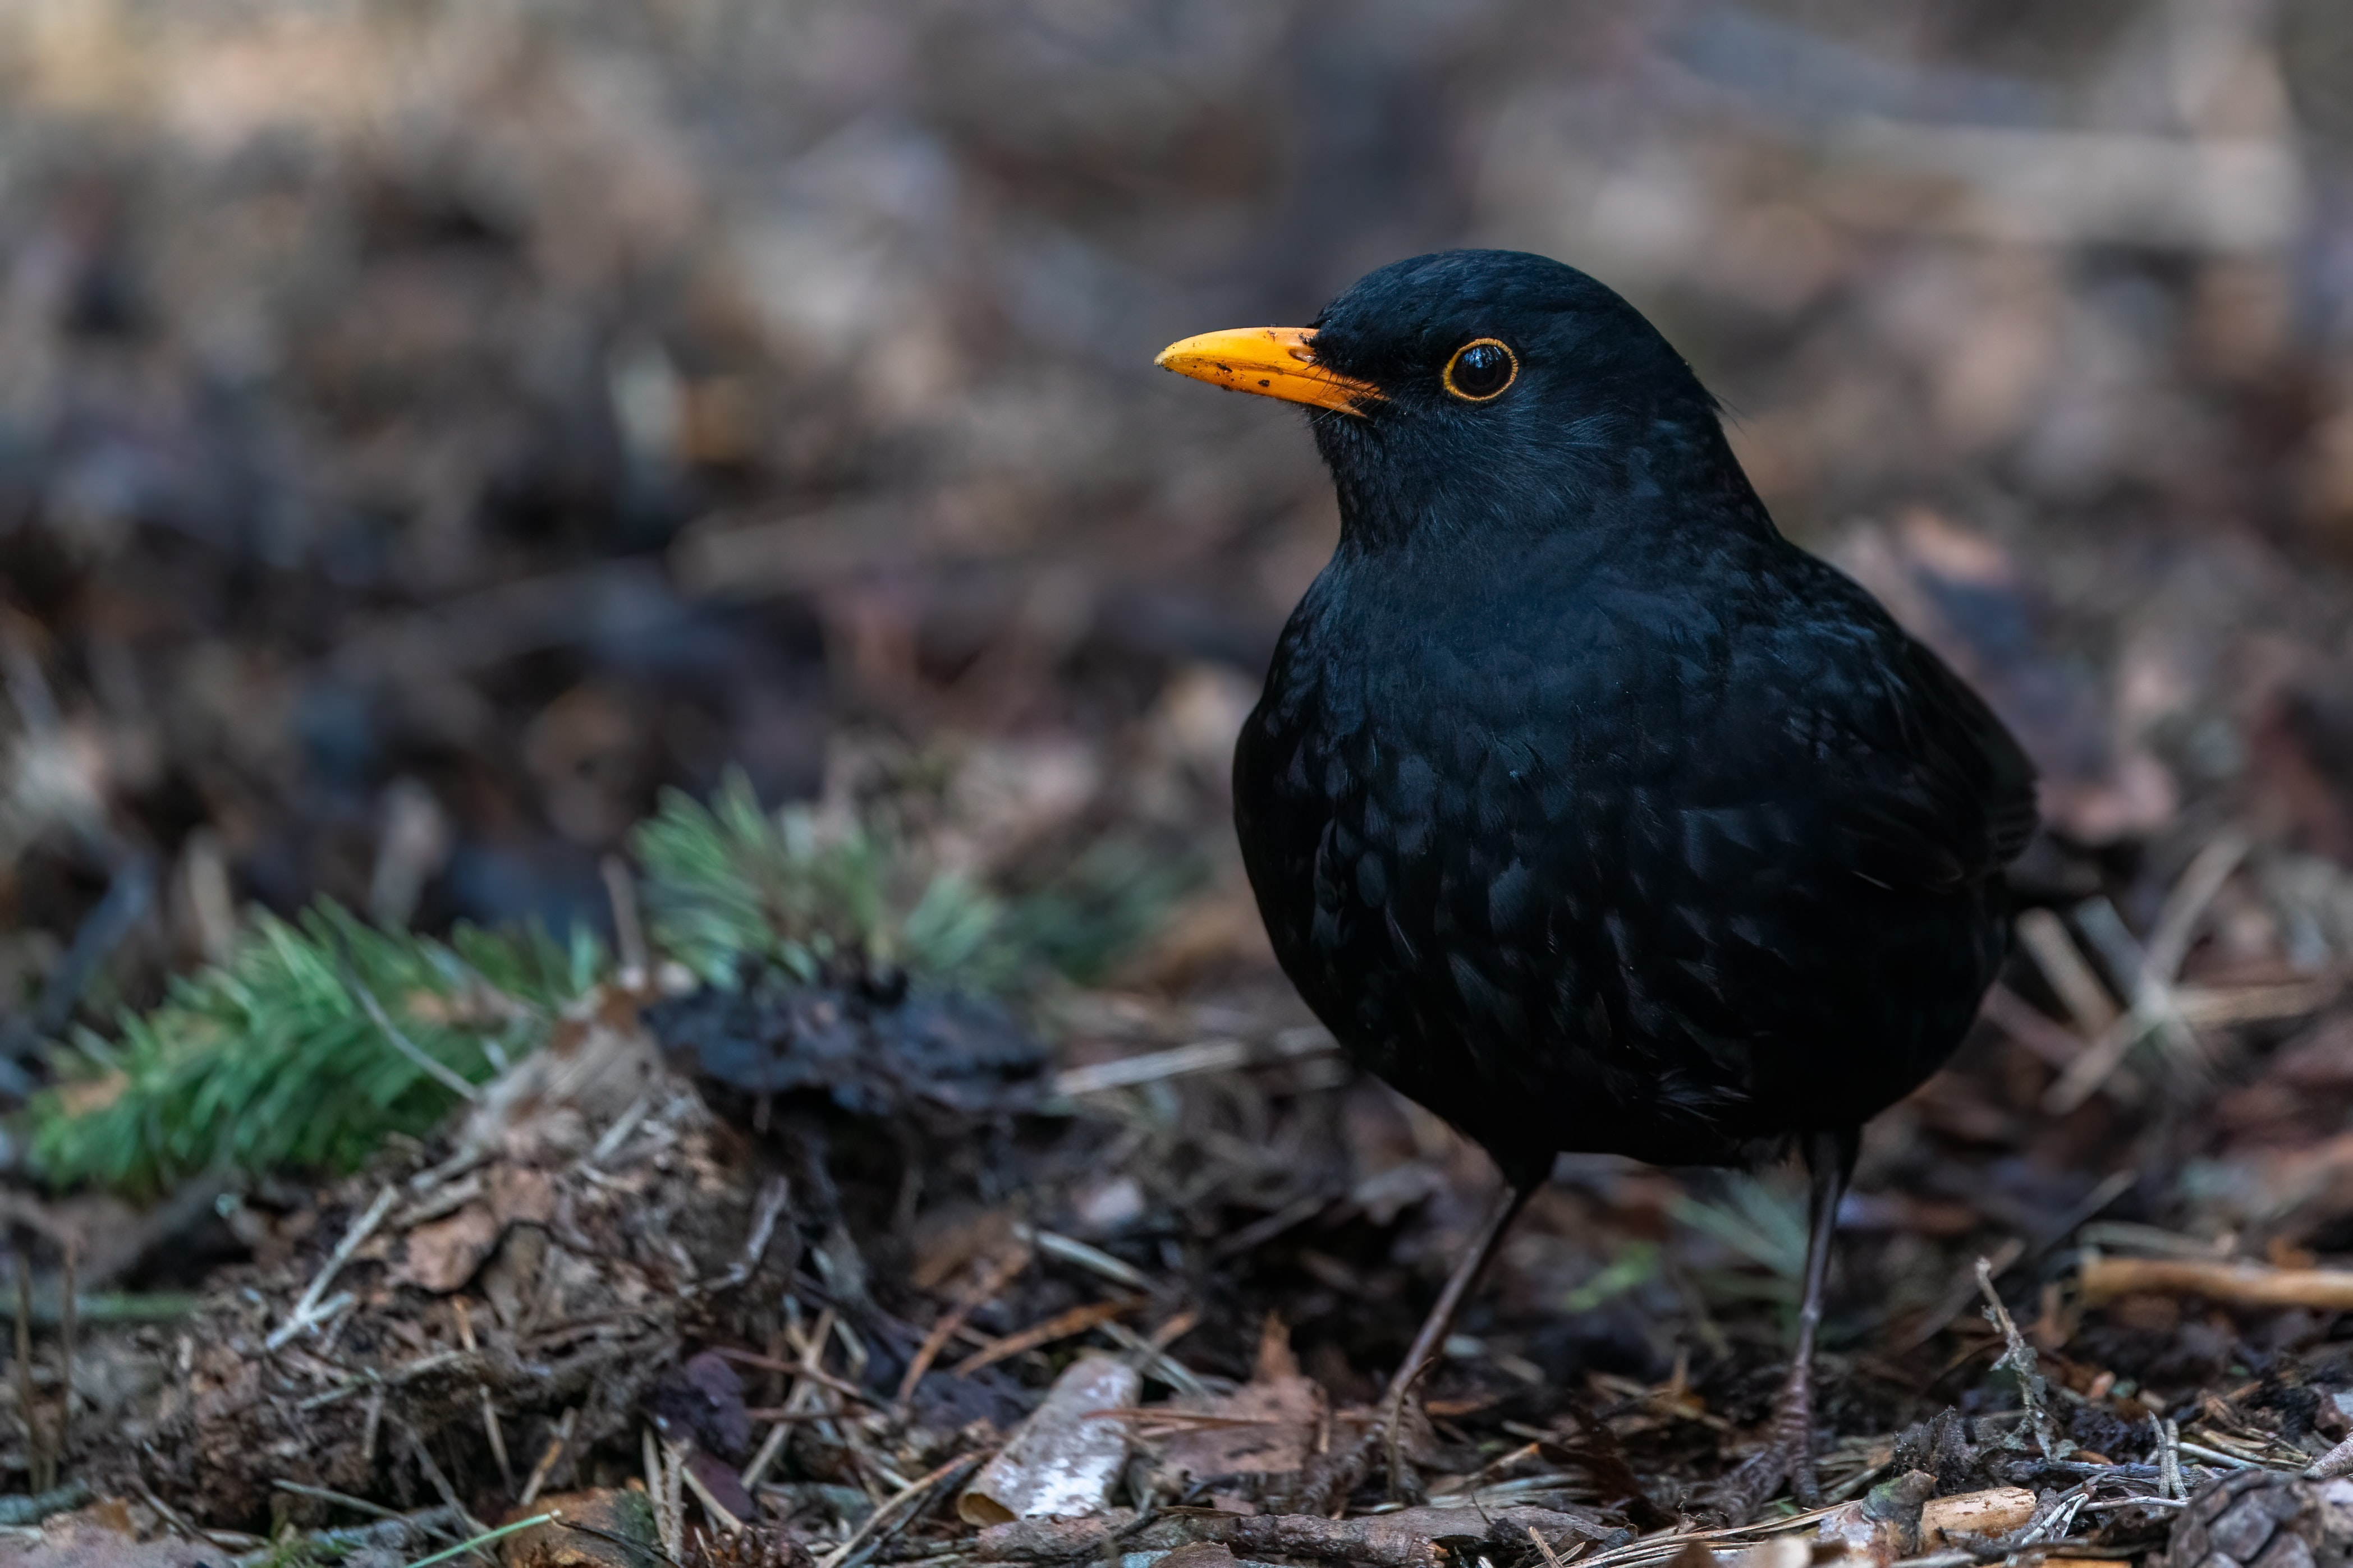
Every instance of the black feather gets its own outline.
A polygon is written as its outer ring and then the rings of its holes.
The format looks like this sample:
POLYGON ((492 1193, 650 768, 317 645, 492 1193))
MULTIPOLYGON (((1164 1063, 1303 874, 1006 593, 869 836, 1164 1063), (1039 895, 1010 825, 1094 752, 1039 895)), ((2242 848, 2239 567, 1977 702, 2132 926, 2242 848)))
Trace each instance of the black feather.
POLYGON ((1456 252, 1396 264, 1359 281, 1319 318, 1318 361, 1384 391, 1364 415, 1317 414, 1314 429, 1342 502, 1342 542, 1291 619, 1235 758, 1236 821, 1248 869, 1284 970, 1355 1058, 1485 1145, 1516 1183, 1538 1180, 1556 1150, 1614 1151, 1664 1163, 1738 1163, 1795 1133, 1853 1129, 1930 1075, 1959 1043, 2008 942, 1999 875, 2035 827, 2031 767, 1990 709, 1856 584, 1781 538, 1725 440, 1714 398, 1640 312, 1594 279, 1552 261, 1509 252, 1456 252), (1454 350, 1478 337, 1502 338, 1520 359, 1519 379, 1491 403, 1451 398, 1440 377, 1454 350))

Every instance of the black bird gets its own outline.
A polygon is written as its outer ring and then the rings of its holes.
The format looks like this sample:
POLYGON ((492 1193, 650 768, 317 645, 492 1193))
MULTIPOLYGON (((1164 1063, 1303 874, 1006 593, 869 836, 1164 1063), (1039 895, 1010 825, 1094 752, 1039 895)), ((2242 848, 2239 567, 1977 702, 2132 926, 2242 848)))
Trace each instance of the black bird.
POLYGON ((1725 1485, 1726 1506, 1748 1512, 1786 1479, 1812 1496, 1810 1366, 1833 1224, 1865 1121, 1926 1079, 1957 1047, 2009 944, 2001 872, 2037 827, 2032 767, 1990 709, 1859 585, 1778 533, 1724 437, 1717 403, 1650 321, 1611 289, 1572 268, 1527 253, 1460 250, 1402 261, 1370 273, 1304 328, 1216 332, 1171 345, 1157 363, 1182 374, 1303 405, 1337 490, 1343 529, 1335 552, 1290 618, 1234 759, 1235 826, 1260 908, 1284 971, 1353 1058, 1486 1148, 1508 1190, 1392 1380, 1383 1409, 1393 1484, 1404 1484, 1398 1418, 1470 1285, 1558 1151, 1614 1152, 1663 1165, 1750 1165, 1798 1144, 1812 1173, 1810 1237, 1798 1347, 1767 1448, 1725 1485))

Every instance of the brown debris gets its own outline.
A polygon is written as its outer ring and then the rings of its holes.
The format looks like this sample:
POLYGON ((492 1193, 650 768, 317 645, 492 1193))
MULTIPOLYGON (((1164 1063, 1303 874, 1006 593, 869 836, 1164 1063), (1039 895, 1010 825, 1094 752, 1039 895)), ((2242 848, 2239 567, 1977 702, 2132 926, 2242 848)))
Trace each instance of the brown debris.
MULTIPOLYGON (((1447 1568, 1449 1547, 1459 1545, 1515 1551, 1525 1548, 1532 1531, 1557 1552, 1573 1543, 1609 1540, 1612 1531, 1591 1514, 1517 1505, 1488 1510, 1416 1507, 1362 1518, 1335 1520, 1311 1515, 1187 1514, 1166 1519, 1124 1538, 1126 1551, 1155 1551, 1210 1542, 1250 1556, 1296 1556, 1316 1561, 1367 1564, 1369 1568, 1447 1568)), ((1103 1551, 1134 1517, 1111 1513, 1082 1521, 1058 1520, 1020 1521, 989 1526, 980 1533, 976 1552, 984 1562, 1064 1563, 1103 1551)))
POLYGON ((1319 1443, 1328 1441, 1331 1419, 1327 1398, 1320 1384, 1302 1374, 1290 1347, 1288 1331, 1278 1318, 1270 1316, 1262 1331, 1256 1370, 1251 1381, 1230 1394, 1203 1401, 1180 1399, 1135 1414, 1140 1436, 1158 1436, 1161 1460, 1172 1473, 1196 1480, 1229 1476, 1281 1476, 1302 1471, 1319 1443))
POLYGON ((0 1535, 0 1568, 216 1568, 224 1555, 219 1544, 164 1534, 142 1539, 120 1501, 103 1504, 50 1520, 33 1536, 0 1535))
POLYGON ((1022 1520, 1099 1514, 1107 1506, 1109 1491, 1127 1457, 1126 1435, 1115 1413, 1134 1403, 1142 1383, 1134 1368, 1104 1355, 1081 1356, 1059 1376, 1042 1402, 964 1491, 957 1504, 958 1516, 970 1525, 984 1526, 1022 1520))
POLYGON ((2006 1535, 2030 1522, 2038 1506, 2035 1493, 2026 1489, 2011 1487, 1931 1499, 1923 1506, 1919 1520, 1919 1537, 1924 1547, 1944 1547, 2006 1535))
POLYGON ((643 1492, 619 1489, 601 1489, 547 1496, 525 1514, 548 1513, 554 1518, 507 1537, 498 1544, 502 1568, 656 1568, 659 1559, 652 1509, 643 1492))

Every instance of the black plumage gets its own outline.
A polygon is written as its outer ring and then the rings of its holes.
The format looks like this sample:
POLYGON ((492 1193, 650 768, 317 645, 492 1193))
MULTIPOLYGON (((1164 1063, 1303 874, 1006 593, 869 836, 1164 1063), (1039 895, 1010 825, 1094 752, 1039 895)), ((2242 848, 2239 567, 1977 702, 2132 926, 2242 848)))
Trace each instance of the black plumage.
POLYGON ((1665 1164, 1749 1163, 1799 1139, 1818 1163, 1818 1207, 1834 1203, 1861 1124, 1921 1083, 1956 1049, 2007 947, 2001 872, 2036 827, 2031 767, 1986 704, 1855 583, 1779 535, 1726 442, 1715 401, 1651 324, 1609 289, 1571 268, 1529 254, 1460 250, 1384 267, 1346 290, 1305 332, 1267 334, 1270 383, 1241 333, 1189 341, 1163 357, 1174 369, 1314 405, 1313 434, 1337 487, 1343 530, 1335 553, 1290 619, 1235 756, 1235 820, 1250 877, 1282 966, 1352 1058, 1485 1146, 1516 1191, 1541 1182, 1556 1151, 1611 1151, 1665 1164))

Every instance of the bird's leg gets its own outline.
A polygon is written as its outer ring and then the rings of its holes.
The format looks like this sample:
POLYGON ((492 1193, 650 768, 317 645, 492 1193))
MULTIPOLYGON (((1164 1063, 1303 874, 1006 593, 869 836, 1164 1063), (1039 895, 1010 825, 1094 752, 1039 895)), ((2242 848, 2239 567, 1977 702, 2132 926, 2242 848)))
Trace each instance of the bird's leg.
POLYGON ((1809 1237, 1796 1347, 1788 1374, 1777 1398, 1767 1447, 1727 1477, 1718 1495, 1720 1508, 1735 1522, 1751 1518, 1785 1479, 1801 1507, 1814 1507, 1820 1500, 1812 1451, 1813 1403, 1812 1367, 1816 1336, 1821 1318, 1838 1207, 1849 1183, 1859 1143, 1858 1131, 1809 1134, 1803 1149, 1811 1179, 1809 1237))
POLYGON ((1535 1190, 1535 1185, 1509 1182, 1468 1251, 1456 1266, 1421 1326, 1407 1355, 1392 1377, 1380 1404, 1378 1432, 1386 1455, 1391 1495, 1399 1498, 1412 1486, 1403 1454, 1404 1413, 1416 1384, 1437 1360, 1462 1303, 1493 1257, 1514 1219, 1535 1190))

